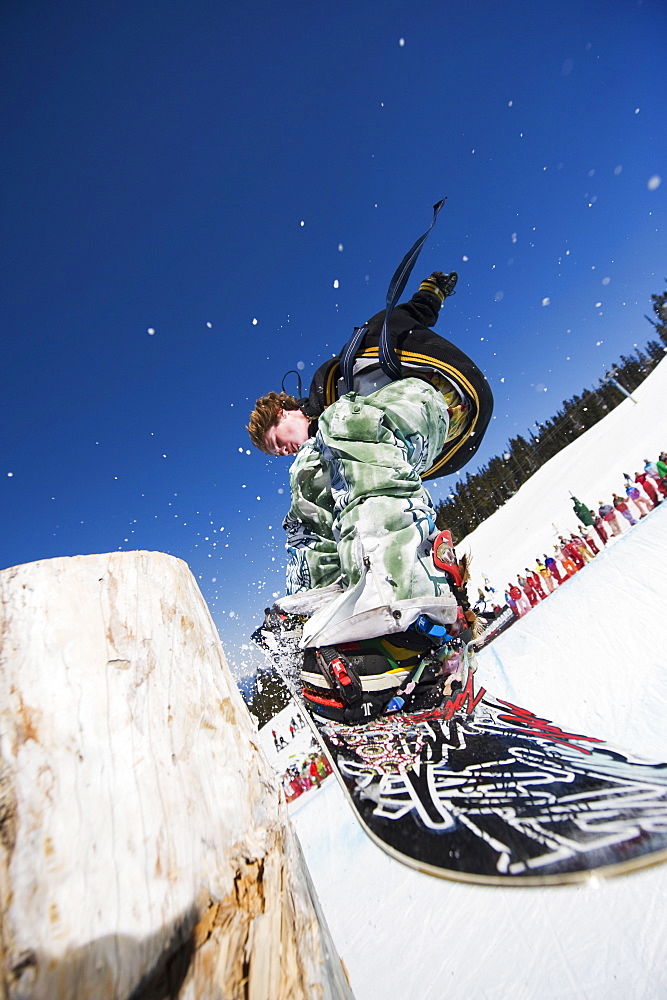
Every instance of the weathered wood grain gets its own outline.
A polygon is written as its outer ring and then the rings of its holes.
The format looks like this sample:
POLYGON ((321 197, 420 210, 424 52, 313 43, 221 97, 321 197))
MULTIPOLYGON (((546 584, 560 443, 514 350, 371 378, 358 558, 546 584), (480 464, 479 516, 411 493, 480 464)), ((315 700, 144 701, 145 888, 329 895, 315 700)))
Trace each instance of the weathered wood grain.
POLYGON ((255 730, 229 670, 208 609, 186 564, 162 553, 132 552, 46 560, 0 572, 0 907, 4 997, 13 998, 109 998, 202 1000, 352 997, 317 905, 276 781, 258 747, 255 730))

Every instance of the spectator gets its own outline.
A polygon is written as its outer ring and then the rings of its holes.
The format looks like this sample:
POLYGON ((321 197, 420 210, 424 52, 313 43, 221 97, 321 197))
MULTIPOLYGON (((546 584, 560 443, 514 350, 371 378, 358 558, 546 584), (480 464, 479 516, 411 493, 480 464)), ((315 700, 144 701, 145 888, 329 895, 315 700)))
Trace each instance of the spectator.
POLYGON ((521 589, 517 584, 510 584, 508 587, 509 598, 514 601, 516 613, 520 616, 523 616, 529 609, 529 604, 525 595, 521 589))
POLYGON ((594 516, 593 527, 603 545, 606 545, 607 539, 608 537, 605 528, 603 519, 597 512, 594 516))
POLYGON ((538 557, 536 561, 536 568, 542 579, 544 587, 549 595, 551 593, 556 589, 556 584, 550 572, 545 563, 540 561, 538 557))
POLYGON ((600 500, 598 511, 600 516, 607 524, 611 530, 612 536, 616 536, 620 534, 621 530, 617 515, 614 506, 607 504, 600 500))
POLYGON ((572 573, 584 567, 584 560, 581 555, 577 546, 571 543, 570 540, 566 539, 561 535, 559 538, 563 560, 568 559, 575 565, 572 573))
POLYGON ((612 501, 616 510, 620 512, 622 516, 626 518, 631 526, 636 524, 637 522, 633 516, 626 501, 616 493, 612 493, 612 501))
POLYGON ((582 565, 592 560, 593 556, 587 546, 582 537, 572 533, 568 545, 571 550, 576 551, 582 561, 582 565))
POLYGON ((583 534, 583 540, 593 554, 593 555, 597 555, 600 551, 598 547, 597 543, 593 536, 593 528, 588 528, 583 534))
POLYGON ((524 577, 518 574, 517 579, 528 602, 530 608, 535 607, 537 603, 537 598, 531 583, 524 577))
POLYGON ((561 577, 557 561, 554 557, 544 554, 544 563, 546 567, 555 581, 559 585, 563 582, 563 578, 561 577))
POLYGON ((667 496, 667 484, 665 483, 660 475, 657 464, 658 463, 652 462, 648 459, 644 459, 645 465, 644 472, 655 481, 660 492, 663 496, 667 496))
POLYGON ((319 787, 321 782, 321 777, 316 759, 312 759, 309 766, 309 776, 311 780, 311 784, 313 784, 317 787, 319 787))
POLYGON ((648 502, 640 493, 639 489, 630 481, 626 486, 626 493, 628 497, 635 505, 640 512, 640 518, 645 516, 651 508, 648 502))
POLYGON ((635 474, 635 483, 638 483, 648 497, 654 507, 661 502, 659 497, 653 479, 645 472, 635 474))
POLYGON ((541 600, 545 598, 546 594, 542 587, 541 579, 539 575, 536 571, 526 568, 528 579, 532 585, 537 598, 541 600))
POLYGON ((554 548, 557 554, 558 561, 562 567, 567 580, 577 572, 577 567, 564 546, 555 545, 554 548))

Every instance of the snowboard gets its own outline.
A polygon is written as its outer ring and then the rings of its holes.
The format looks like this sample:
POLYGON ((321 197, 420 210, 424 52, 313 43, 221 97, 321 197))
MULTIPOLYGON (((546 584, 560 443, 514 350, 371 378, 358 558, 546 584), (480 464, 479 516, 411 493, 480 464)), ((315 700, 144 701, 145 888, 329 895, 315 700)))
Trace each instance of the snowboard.
POLYGON ((440 706, 411 714, 395 713, 356 726, 313 717, 301 699, 294 667, 295 647, 266 642, 266 633, 258 629, 252 638, 268 652, 322 746, 361 826, 376 844, 395 859, 430 875, 482 885, 556 885, 621 874, 667 860, 667 763, 643 761, 595 737, 569 732, 523 708, 495 697, 475 682, 475 674, 469 669, 460 690, 443 698, 440 706))

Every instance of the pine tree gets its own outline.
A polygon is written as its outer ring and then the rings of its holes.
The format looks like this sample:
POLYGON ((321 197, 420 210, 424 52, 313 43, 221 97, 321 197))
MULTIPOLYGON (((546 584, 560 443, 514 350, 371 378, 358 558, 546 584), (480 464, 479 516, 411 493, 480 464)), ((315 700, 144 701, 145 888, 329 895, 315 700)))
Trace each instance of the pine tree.
POLYGON ((667 290, 660 295, 654 294, 651 297, 653 303, 652 308, 657 319, 654 320, 649 317, 646 317, 653 325, 661 339, 663 344, 667 346, 667 290))
POLYGON ((547 461, 605 416, 626 398, 623 392, 612 383, 612 377, 631 393, 664 357, 667 350, 667 292, 661 296, 653 296, 655 312, 661 322, 651 321, 664 343, 649 340, 644 352, 636 348, 634 355, 623 355, 594 389, 584 389, 581 394, 564 401, 554 416, 545 422, 536 425, 537 434, 529 431, 527 437, 519 435, 509 441, 501 458, 496 456, 474 473, 468 473, 449 488, 447 498, 436 507, 436 523, 439 529, 450 529, 455 545, 477 527, 501 506, 547 461))

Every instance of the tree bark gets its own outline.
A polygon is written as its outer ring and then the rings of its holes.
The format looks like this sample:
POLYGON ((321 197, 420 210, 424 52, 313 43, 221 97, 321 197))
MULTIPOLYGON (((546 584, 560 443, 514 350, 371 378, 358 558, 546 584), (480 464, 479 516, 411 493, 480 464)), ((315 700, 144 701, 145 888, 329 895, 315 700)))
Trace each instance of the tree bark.
POLYGON ((132 552, 46 560, 0 572, 0 947, 4 998, 157 1000, 174 997, 197 1000, 352 997, 317 903, 277 782, 258 746, 257 734, 231 674, 208 609, 186 564, 162 553, 132 552))

